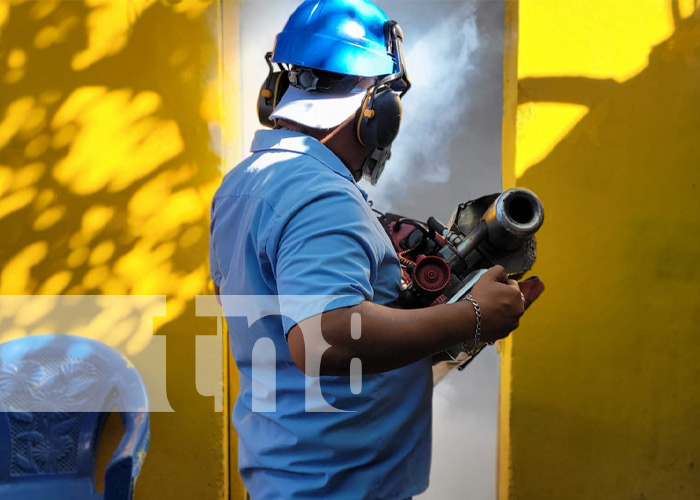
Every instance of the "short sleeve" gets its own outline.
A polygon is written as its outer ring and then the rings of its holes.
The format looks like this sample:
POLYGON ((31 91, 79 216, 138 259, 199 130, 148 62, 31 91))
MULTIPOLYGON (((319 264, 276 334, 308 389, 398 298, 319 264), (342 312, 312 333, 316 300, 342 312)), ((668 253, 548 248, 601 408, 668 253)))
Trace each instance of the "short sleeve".
POLYGON ((287 219, 276 237, 269 239, 268 254, 271 259, 282 311, 285 337, 294 325, 305 319, 330 310, 356 305, 363 301, 373 299, 372 283, 377 271, 376 235, 373 230, 371 216, 364 200, 351 193, 340 190, 326 193, 303 206, 287 219), (332 301, 324 300, 317 296, 337 297, 332 301), (316 298, 306 300, 300 296, 316 296, 316 298))
POLYGON ((211 210, 210 236, 209 243, 209 254, 210 274, 213 281, 216 286, 220 286, 222 278, 222 274, 220 268, 213 237, 214 233, 214 225, 215 221, 214 216, 214 202, 213 200, 211 210))

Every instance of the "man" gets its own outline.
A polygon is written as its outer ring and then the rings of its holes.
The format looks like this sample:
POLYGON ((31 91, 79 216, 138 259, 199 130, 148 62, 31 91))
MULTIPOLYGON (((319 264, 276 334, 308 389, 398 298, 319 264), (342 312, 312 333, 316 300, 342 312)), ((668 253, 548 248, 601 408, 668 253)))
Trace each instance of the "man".
POLYGON ((271 71, 261 91, 259 110, 262 123, 275 125, 273 130, 258 131, 252 145, 252 155, 226 176, 212 203, 211 266, 217 293, 238 303, 246 296, 277 296, 283 315, 267 315, 249 325, 247 320, 227 313, 233 353, 239 370, 240 390, 233 417, 239 437, 239 470, 252 499, 407 499, 427 489, 430 460, 432 378, 430 356, 456 344, 500 340, 516 327, 525 307, 517 283, 507 278, 502 267, 491 268, 471 291, 475 300, 408 311, 392 307, 401 288, 399 263, 396 254, 357 182, 363 175, 375 183, 397 132, 400 118, 399 94, 409 89, 401 52, 402 34, 397 25, 369 0, 306 0, 294 12, 276 41, 272 61, 285 65, 279 73, 271 71), (262 376, 258 373, 261 338, 271 343, 275 357, 272 372, 262 376), (317 384, 330 411, 309 411, 308 388, 317 384), (347 376, 360 360, 363 384, 359 393, 347 376), (320 322, 323 339, 307 334, 320 322), (261 399, 273 404, 261 409, 261 399))

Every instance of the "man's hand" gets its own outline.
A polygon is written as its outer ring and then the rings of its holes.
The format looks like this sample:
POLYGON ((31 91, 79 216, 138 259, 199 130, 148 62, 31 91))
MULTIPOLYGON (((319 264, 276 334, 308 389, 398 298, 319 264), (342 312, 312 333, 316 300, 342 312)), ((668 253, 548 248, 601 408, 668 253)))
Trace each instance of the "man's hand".
POLYGON ((519 325, 519 319, 525 309, 525 302, 517 281, 508 278, 503 266, 497 265, 488 270, 479 280, 473 288, 471 294, 478 303, 482 313, 481 340, 485 342, 492 342, 505 337, 519 325))

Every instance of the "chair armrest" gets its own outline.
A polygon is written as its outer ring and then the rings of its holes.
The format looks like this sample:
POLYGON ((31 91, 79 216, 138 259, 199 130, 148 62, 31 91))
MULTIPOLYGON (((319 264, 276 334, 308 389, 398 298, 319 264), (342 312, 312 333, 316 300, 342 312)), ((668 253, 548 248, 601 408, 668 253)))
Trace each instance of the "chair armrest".
POLYGON ((133 496, 133 488, 146 456, 149 443, 149 412, 121 412, 125 433, 119 445, 106 469, 105 476, 105 493, 104 500, 131 500, 133 496))

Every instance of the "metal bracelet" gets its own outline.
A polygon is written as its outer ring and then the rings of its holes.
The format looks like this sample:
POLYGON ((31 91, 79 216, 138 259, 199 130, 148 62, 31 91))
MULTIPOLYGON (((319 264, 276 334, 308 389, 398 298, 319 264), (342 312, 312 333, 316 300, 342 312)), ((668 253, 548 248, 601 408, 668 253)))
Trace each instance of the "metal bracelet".
POLYGON ((476 324, 475 328, 474 341, 471 349, 466 352, 471 356, 475 355, 478 351, 480 341, 481 333, 481 324, 482 316, 479 304, 473 297, 471 294, 467 294, 463 299, 470 301, 474 307, 476 318, 476 324))

